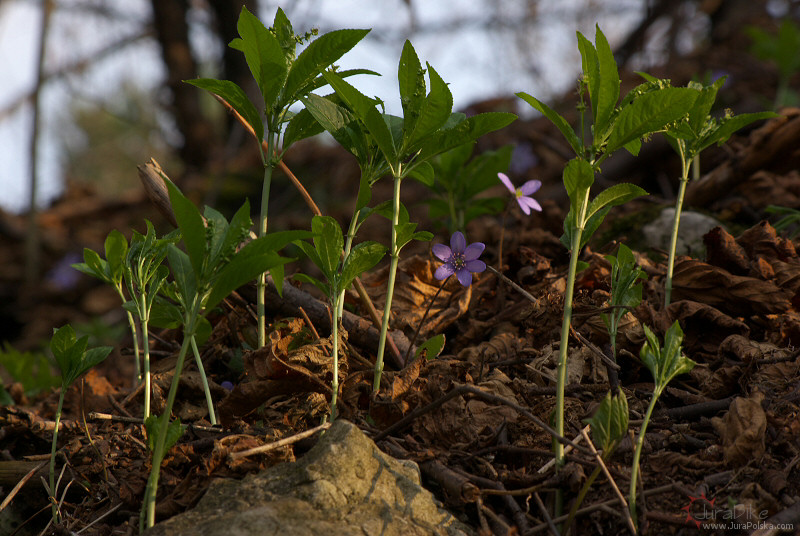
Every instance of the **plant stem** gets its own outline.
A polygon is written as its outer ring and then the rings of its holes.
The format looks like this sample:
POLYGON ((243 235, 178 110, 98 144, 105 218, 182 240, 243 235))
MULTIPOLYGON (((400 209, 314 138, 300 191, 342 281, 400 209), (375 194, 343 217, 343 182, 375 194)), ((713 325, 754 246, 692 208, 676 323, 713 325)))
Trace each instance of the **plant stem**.
MULTIPOLYGON (((272 158, 274 150, 275 141, 272 133, 268 133, 267 138, 267 152, 266 156, 262 156, 264 167, 264 176, 263 180, 259 224, 259 237, 266 236, 268 224, 268 210, 269 196, 273 170, 273 165, 272 158)), ((265 308, 266 276, 266 272, 259 275, 257 282, 257 314, 258 348, 264 347, 266 339, 265 308)))
POLYGON ((671 236, 666 279, 665 286, 665 301, 664 306, 665 310, 669 306, 671 299, 673 274, 676 252, 680 219, 686 187, 688 182, 688 174, 691 163, 687 158, 685 151, 684 142, 679 141, 678 146, 682 164, 682 175, 679 182, 679 189, 676 201, 672 232, 671 236))
POLYGON ((387 292, 382 321, 374 375, 373 391, 378 392, 380 388, 380 382, 384 364, 383 360, 392 300, 396 274, 399 258, 399 249, 397 246, 397 238, 396 227, 399 223, 400 201, 400 185, 402 180, 400 164, 394 173, 393 205, 391 235, 391 252, 390 265, 387 286, 387 292))
POLYGON ((191 341, 191 346, 200 375, 207 403, 209 414, 209 418, 212 426, 217 424, 217 421, 206 374, 204 368, 196 342, 196 337, 192 334, 191 341))
POLYGON ((638 521, 636 511, 636 489, 639 472, 639 463, 643 446, 645 432, 657 400, 661 393, 660 387, 656 384, 651 401, 645 414, 639 434, 637 438, 633 460, 632 464, 630 486, 629 491, 629 508, 633 522, 638 528, 638 521))
POLYGON ((578 508, 582 503, 591 486, 599 475, 601 471, 601 467, 597 465, 584 484, 575 500, 574 500, 567 520, 563 526, 562 533, 566 536, 577 513, 578 508))
POLYGON ((144 301, 144 296, 142 296, 142 301, 140 315, 144 362, 144 420, 150 416, 151 388, 150 360, 149 351, 149 335, 148 331, 149 313, 146 309, 146 304, 144 301))
POLYGON ((341 292, 336 299, 336 301, 333 305, 332 332, 333 376, 331 388, 332 388, 331 405, 331 415, 330 420, 331 424, 337 417, 337 403, 339 383, 338 372, 338 352, 339 348, 338 339, 339 316, 338 312, 340 307, 340 302, 342 302, 344 297, 344 292, 341 292))
POLYGON ((410 341, 404 360, 405 364, 409 362, 409 358, 422 326, 425 322, 432 307, 444 286, 452 276, 451 274, 441 282, 434 296, 429 301, 428 305, 422 318, 418 323, 416 331, 410 341))
POLYGON ((186 314, 184 338, 178 356, 173 377, 167 399, 164 413, 158 423, 158 431, 156 435, 156 443, 153 451, 152 466, 145 491, 143 510, 146 509, 146 527, 150 529, 155 523, 155 517, 156 495, 160 473, 160 467, 165 454, 165 448, 170 416, 175 400, 181 372, 184 364, 185 358, 194 335, 194 326, 199 307, 193 302, 192 312, 186 314))
MULTIPOLYGON (((140 352, 139 343, 135 321, 133 315, 130 311, 126 311, 130 328, 131 330, 136 368, 136 378, 134 384, 135 385, 142 380, 142 365, 140 362, 140 352)), ((126 301, 124 296, 120 290, 119 292, 122 299, 123 303, 126 301)))
POLYGON ((51 452, 49 474, 49 480, 50 492, 52 500, 51 510, 54 524, 58 522, 58 511, 55 497, 56 493, 55 486, 55 461, 57 449, 57 440, 60 421, 65 394, 68 386, 62 384, 62 388, 60 394, 55 419, 51 452))

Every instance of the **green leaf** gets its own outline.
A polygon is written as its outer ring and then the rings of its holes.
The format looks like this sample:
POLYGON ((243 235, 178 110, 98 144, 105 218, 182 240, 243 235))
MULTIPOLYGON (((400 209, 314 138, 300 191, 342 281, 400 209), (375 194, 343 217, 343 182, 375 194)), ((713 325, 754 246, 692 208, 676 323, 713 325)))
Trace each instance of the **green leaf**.
POLYGON ((293 280, 294 279, 301 282, 308 283, 312 284, 322 292, 329 300, 333 299, 335 293, 331 291, 330 285, 312 276, 305 274, 301 273, 297 273, 292 276, 293 280))
POLYGON ((599 78, 594 83, 596 89, 592 103, 594 119, 594 144, 599 145, 604 137, 619 98, 620 83, 617 65, 612 51, 606 38, 598 26, 596 26, 596 58, 598 65, 598 72, 599 78))
POLYGON ((411 177, 429 187, 433 187, 434 185, 435 175, 433 166, 428 161, 424 161, 412 167, 408 174, 411 177))
POLYGON ((205 226, 201 214, 197 208, 170 180, 165 178, 165 182, 169 192, 170 202, 183 239, 190 262, 196 276, 200 276, 203 271, 203 264, 206 252, 205 226))
POLYGON ((112 280, 117 284, 122 281, 128 248, 128 243, 125 237, 120 232, 115 229, 110 232, 105 241, 104 246, 106 258, 108 264, 109 274, 112 280))
POLYGON ((296 142, 316 135, 321 133, 324 129, 314 116, 307 108, 294 115, 288 124, 283 137, 283 150, 285 151, 296 142))
POLYGON ((84 263, 78 263, 70 265, 74 268, 88 275, 96 278, 106 283, 114 285, 114 281, 110 277, 110 269, 106 260, 102 259, 98 253, 88 248, 84 248, 84 263))
POLYGON ((413 132, 425 100, 426 90, 424 71, 417 55, 410 41, 405 40, 398 67, 398 74, 399 90, 406 130, 409 135, 413 132))
POLYGON ((288 69, 286 55, 278 40, 260 21, 243 6, 237 25, 237 29, 242 39, 236 38, 230 43, 231 47, 243 52, 251 72, 262 94, 267 110, 272 110, 276 103, 277 98, 288 74, 288 69))
POLYGON ((614 185, 599 193, 590 203, 587 209, 586 216, 587 220, 603 208, 608 207, 618 206, 636 197, 648 195, 646 191, 640 187, 629 183, 620 183, 614 185))
POLYGON ((582 143, 569 124, 562 116, 548 106, 532 96, 524 92, 515 93, 520 98, 524 100, 535 109, 541 113, 557 127, 577 156, 583 154, 583 145, 582 143))
POLYGON ((217 277, 212 283, 212 287, 205 304, 206 311, 210 310, 237 288, 275 266, 284 264, 290 260, 279 256, 276 252, 292 241, 309 239, 314 235, 307 231, 283 231, 285 232, 272 233, 254 240, 247 244, 233 256, 231 260, 219 273, 217 277))
POLYGON ((253 129, 259 142, 264 138, 264 127, 259 113, 243 89, 233 82, 225 80, 221 80, 206 78, 197 78, 199 79, 185 80, 185 82, 205 90, 222 98, 232 106, 253 129))
POLYGON ((170 244, 167 254, 167 258, 170 265, 174 280, 177 286, 177 290, 180 297, 186 306, 191 301, 198 292, 196 275, 191 265, 191 261, 186 253, 177 248, 174 244, 170 244))
POLYGON ((355 278, 360 276, 364 272, 374 267, 383 257, 386 251, 386 247, 376 242, 364 242, 355 246, 345 260, 342 270, 339 292, 343 291, 349 288, 355 278))
POLYGON ((286 81, 282 105, 287 106, 298 100, 310 91, 309 84, 326 68, 332 64, 353 47, 368 34, 370 30, 354 29, 343 29, 330 32, 322 35, 310 43, 300 54, 291 66, 286 81))
POLYGON ((409 132, 409 126, 405 126, 405 146, 407 152, 416 152, 415 149, 420 142, 439 129, 443 127, 451 115, 453 103, 453 97, 448 87, 431 65, 427 64, 431 88, 421 108, 419 117, 414 126, 413 132, 409 132))
POLYGON ((587 194, 594 181, 594 171, 590 163, 582 158, 574 158, 567 163, 562 174, 562 178, 570 201, 572 217, 570 225, 577 227, 583 222, 577 221, 577 217, 584 202, 588 199, 587 194))
POLYGON ((688 113, 700 93, 696 89, 670 87, 650 92, 639 96, 630 104, 622 108, 613 126, 609 136, 606 150, 609 155, 628 143, 649 133, 662 130, 666 125, 683 117, 688 113))
POLYGON ((627 400, 622 390, 618 387, 618 391, 612 398, 612 393, 609 391, 591 418, 583 420, 584 422, 591 425, 592 436, 594 444, 601 450, 603 459, 608 459, 619 444, 627 435, 629 420, 629 413, 627 400))
POLYGON ((698 153, 709 146, 715 143, 720 145, 726 142, 734 132, 755 121, 777 117, 779 116, 772 112, 760 112, 758 113, 748 113, 735 116, 722 120, 721 123, 706 136, 696 144, 695 151, 698 153))
POLYGON ((312 219, 312 231, 314 234, 314 244, 321 263, 320 268, 329 280, 332 280, 336 273, 344 246, 344 242, 341 229, 337 221, 332 216, 314 216, 312 219))
POLYGON ((87 350, 88 336, 77 339, 73 328, 68 324, 55 330, 50 342, 50 346, 62 375, 62 387, 65 388, 72 384, 75 380, 94 366, 105 359, 113 348, 109 347, 100 347, 87 350))
MULTIPOLYGON (((161 416, 150 415, 145 421, 145 427, 147 435, 147 441, 148 447, 152 453, 157 443, 158 433, 161 428, 160 423, 162 419, 170 417, 166 413, 161 416)), ((164 443, 164 451, 165 453, 174 446, 183 434, 183 428, 180 419, 176 419, 169 423, 167 429, 167 436, 164 443)))
POLYGON ((489 112, 472 116, 449 128, 445 127, 429 138, 422 146, 417 161, 425 160, 458 146, 475 140, 487 133, 500 129, 508 125, 518 117, 514 114, 502 112, 489 112))
POLYGON ((426 361, 431 361, 440 355, 446 342, 444 334, 439 334, 430 338, 418 346, 415 352, 415 357, 418 358, 424 354, 426 361))
POLYGON ((647 326, 643 325, 646 341, 640 352, 640 358, 651 373, 655 382, 654 396, 659 395, 671 380, 678 375, 689 372, 694 367, 696 363, 682 354, 681 342, 684 336, 678 321, 675 321, 665 335, 665 342, 663 348, 659 343, 657 337, 647 326))

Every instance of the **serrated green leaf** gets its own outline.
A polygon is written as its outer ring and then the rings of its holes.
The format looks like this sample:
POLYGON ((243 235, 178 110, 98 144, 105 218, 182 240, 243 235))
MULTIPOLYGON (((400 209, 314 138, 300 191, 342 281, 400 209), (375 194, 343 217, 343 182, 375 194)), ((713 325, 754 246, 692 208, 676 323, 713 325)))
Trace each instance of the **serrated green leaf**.
POLYGON ((336 290, 341 292, 349 288, 355 278, 374 267, 383 257, 386 251, 386 247, 376 242, 364 242, 355 246, 345 260, 342 270, 340 283, 340 287, 336 290))
POLYGON ((263 24, 260 20, 243 7, 237 25, 238 32, 241 37, 233 40, 230 46, 244 53, 249 68, 262 94, 266 106, 269 111, 275 106, 277 98, 288 74, 288 67, 285 53, 278 40, 263 24))
POLYGON ((105 254, 108 264, 109 274, 114 282, 117 283, 122 281, 128 247, 128 243, 124 235, 115 229, 110 232, 104 243, 105 254))
POLYGON ((167 258, 170 265, 174 280, 177 286, 177 290, 179 295, 182 299, 187 301, 185 304, 194 297, 197 292, 197 278, 188 255, 184 252, 177 248, 174 244, 170 244, 167 253, 167 258))
POLYGON ((88 248, 84 248, 84 263, 72 264, 72 267, 86 274, 110 284, 114 284, 114 281, 111 279, 110 272, 107 261, 101 258, 98 253, 88 248))
POLYGON ((659 395, 668 384, 677 376, 690 371, 696 363, 682 354, 681 345, 684 333, 676 320, 665 334, 664 347, 660 345, 656 336, 647 326, 643 325, 646 341, 640 352, 640 358, 651 373, 655 382, 654 396, 659 395))
POLYGON ((283 92, 284 96, 282 100, 283 106, 288 106, 308 94, 311 89, 309 86, 318 75, 353 47, 368 34, 370 30, 352 29, 342 29, 323 34, 309 44, 300 54, 290 67, 283 92))
MULTIPOLYGON (((167 413, 161 416, 150 415, 145 421, 145 427, 147 435, 147 443, 151 453, 155 449, 162 419, 170 417, 167 413)), ((176 419, 169 423, 166 429, 167 433, 164 444, 164 452, 166 452, 174 446, 183 434, 183 428, 180 419, 176 419)))
POLYGON ((424 71, 417 55, 410 41, 406 40, 403 48, 398 66, 398 74, 399 90, 406 130, 409 134, 413 132, 425 100, 426 90, 424 71))
POLYGON ((733 133, 753 122, 771 118, 778 117, 778 115, 772 112, 760 112, 756 113, 750 113, 742 114, 723 120, 715 129, 696 144, 695 150, 699 152, 711 145, 715 143, 720 145, 726 142, 733 133))
POLYGON ((609 135, 606 151, 610 154, 635 139, 640 138, 646 134, 662 130, 666 125, 681 118, 687 114, 696 100, 699 94, 697 90, 686 88, 673 88, 669 87, 650 92, 639 96, 630 104, 622 108, 615 122, 609 135))
POLYGON ((620 388, 614 396, 609 391, 591 418, 583 420, 584 422, 591 425, 592 436, 594 444, 601 449, 603 459, 608 459, 619 444, 627 435, 629 420, 629 413, 627 399, 620 388))
POLYGON ((441 78, 432 66, 428 62, 427 69, 430 81, 430 92, 423 102, 418 119, 413 126, 414 130, 410 132, 408 124, 405 128, 405 135, 404 146, 409 153, 416 152, 416 148, 421 141, 444 126, 452 113, 453 97, 447 85, 441 78))
POLYGON ((314 234, 314 243, 319 259, 321 263, 319 267, 329 280, 333 279, 336 273, 344 246, 343 234, 337 221, 332 216, 314 216, 312 219, 312 231, 314 234))
POLYGON ((515 93, 520 98, 524 100, 535 109, 541 113, 557 127, 577 156, 583 154, 583 145, 582 143, 569 124, 562 116, 548 106, 532 96, 524 92, 515 93))
POLYGON ((259 142, 264 138, 264 127, 259 113, 242 88, 230 81, 205 78, 197 78, 199 79, 185 80, 185 82, 217 95, 222 98, 232 106, 253 129, 259 142))
POLYGON ((514 114, 502 112, 487 112, 470 117, 450 128, 444 127, 426 141, 421 148, 417 161, 422 161, 442 153, 460 145, 473 141, 487 133, 500 129, 508 125, 518 117, 514 114))
POLYGON ((323 293, 329 299, 333 298, 333 293, 329 284, 322 281, 314 277, 301 273, 297 273, 292 276, 292 278, 298 281, 311 284, 313 285, 323 293))
POLYGON ((580 226, 581 222, 576 219, 580 211, 581 204, 587 199, 587 193, 591 187, 594 181, 594 172, 590 163, 582 158, 573 158, 566 165, 562 173, 562 179, 566 190, 570 200, 572 219, 567 218, 572 226, 580 226))
POLYGON ((324 129, 322 126, 307 108, 294 115, 287 125, 283 138, 283 151, 286 151, 290 146, 299 141, 320 134, 324 129))
POLYGON ((619 99, 620 85, 618 70, 614 56, 609 44, 600 28, 596 25, 596 59, 598 67, 598 78, 595 82, 596 89, 592 103, 594 119, 594 144, 599 145, 602 141, 608 129, 612 115, 619 99))

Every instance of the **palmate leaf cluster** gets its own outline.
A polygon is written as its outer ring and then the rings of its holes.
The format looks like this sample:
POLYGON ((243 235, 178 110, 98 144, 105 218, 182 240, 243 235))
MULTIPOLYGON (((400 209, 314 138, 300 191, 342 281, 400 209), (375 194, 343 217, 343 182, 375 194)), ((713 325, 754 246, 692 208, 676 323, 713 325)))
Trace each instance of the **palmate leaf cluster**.
MULTIPOLYGON (((242 88, 230 81, 205 78, 191 80, 187 82, 222 97, 252 126, 259 142, 267 135, 276 135, 284 130, 283 151, 298 140, 319 133, 322 129, 310 114, 304 111, 296 114, 288 110, 291 106, 328 82, 321 74, 363 38, 370 30, 352 29, 337 30, 322 35, 311 41, 299 55, 296 51, 297 45, 308 38, 295 35, 291 24, 282 9, 277 10, 272 27, 268 28, 244 7, 236 24, 240 37, 230 42, 231 47, 242 52, 261 93, 262 101, 258 107, 252 103, 242 88)), ((357 74, 377 74, 369 70, 360 69, 340 72, 340 76, 345 77, 357 74)))

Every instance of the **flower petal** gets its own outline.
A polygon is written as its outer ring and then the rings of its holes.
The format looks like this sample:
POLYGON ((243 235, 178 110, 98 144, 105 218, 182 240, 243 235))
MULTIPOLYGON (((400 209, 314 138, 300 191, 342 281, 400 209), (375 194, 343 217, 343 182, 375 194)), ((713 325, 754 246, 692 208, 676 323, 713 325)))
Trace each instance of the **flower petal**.
POLYGON ((477 260, 466 261, 465 268, 469 271, 474 273, 478 273, 482 272, 486 269, 486 265, 484 261, 477 260))
POLYGON ((522 197, 518 199, 518 201, 522 207, 523 203, 531 209, 538 211, 542 211, 542 207, 536 200, 531 197, 522 197))
POLYGON ((526 215, 530 215, 531 211, 530 207, 523 201, 526 200, 531 199, 527 197, 517 197, 516 200, 521 209, 526 215))
POLYGON ((432 250, 436 257, 443 261, 448 261, 453 253, 450 248, 443 244, 434 244, 432 250))
POLYGON ((541 188, 542 183, 538 180, 530 180, 523 184, 519 189, 523 196, 530 196, 541 188))
POLYGON ((456 272, 451 264, 443 264, 435 271, 434 276, 438 280, 443 280, 452 275, 456 272))
POLYGON ((467 246, 464 252, 464 258, 466 262, 472 261, 476 259, 481 255, 485 248, 485 244, 478 242, 471 244, 467 246))
POLYGON ((464 236, 460 231, 456 231, 452 236, 450 242, 452 253, 458 254, 459 253, 463 253, 467 245, 466 240, 464 236))
POLYGON ((470 271, 464 268, 462 268, 456 272, 457 277, 459 281, 462 285, 466 287, 470 286, 472 279, 472 275, 470 271))
POLYGON ((501 181, 511 193, 515 195, 516 191, 516 190, 513 185, 513 184, 508 177, 508 176, 503 173, 498 173, 498 177, 501 181))

